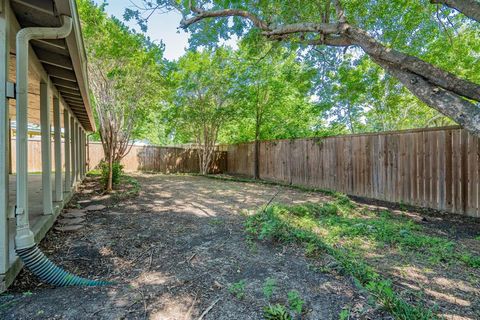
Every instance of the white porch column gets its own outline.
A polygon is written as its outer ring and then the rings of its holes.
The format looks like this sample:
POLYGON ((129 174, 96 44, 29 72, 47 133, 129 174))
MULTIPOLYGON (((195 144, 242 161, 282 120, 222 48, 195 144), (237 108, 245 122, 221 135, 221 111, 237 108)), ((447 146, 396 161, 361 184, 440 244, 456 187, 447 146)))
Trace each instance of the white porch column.
POLYGON ((79 179, 82 180, 83 178, 83 147, 82 149, 83 141, 83 134, 82 129, 80 123, 79 125, 79 179))
POLYGON ((71 122, 71 126, 70 130, 71 136, 71 147, 70 145, 71 151, 71 155, 72 173, 71 177, 72 185, 73 187, 77 181, 76 176, 76 132, 75 127, 76 129, 76 123, 74 118, 72 116, 71 122))
POLYGON ((9 133, 9 102, 6 96, 6 91, 9 72, 9 59, 10 45, 9 47, 10 22, 9 11, 10 13, 9 1, 3 1, 3 10, 0 14, 0 274, 6 273, 9 266, 9 236, 8 223, 9 201, 9 181, 10 155, 9 148, 10 144, 9 133))
POLYGON ((65 165, 65 173, 64 190, 65 192, 69 192, 71 187, 71 159, 70 154, 71 156, 70 143, 70 115, 68 110, 64 108, 64 143, 65 165))
POLYGON ((54 138, 55 172, 55 196, 54 200, 58 202, 63 201, 62 170, 62 160, 61 145, 62 145, 61 134, 60 106, 58 97, 54 97, 53 102, 54 124, 54 138))
POLYGON ((79 151, 80 147, 79 126, 78 122, 75 122, 75 178, 78 183, 80 180, 79 173, 80 167, 80 163, 79 161, 80 155, 79 151))
POLYGON ((80 181, 82 180, 81 169, 82 164, 81 159, 81 140, 82 142, 81 135, 81 127, 80 123, 77 123, 77 134, 78 138, 77 149, 77 165, 78 163, 77 170, 77 175, 78 181, 80 181))
POLYGON ((84 178, 86 175, 86 134, 85 130, 82 129, 82 174, 84 178))
POLYGON ((52 200, 51 162, 51 135, 50 112, 49 84, 42 81, 40 84, 40 114, 41 136, 42 176, 42 189, 44 214, 48 215, 53 213, 52 200))

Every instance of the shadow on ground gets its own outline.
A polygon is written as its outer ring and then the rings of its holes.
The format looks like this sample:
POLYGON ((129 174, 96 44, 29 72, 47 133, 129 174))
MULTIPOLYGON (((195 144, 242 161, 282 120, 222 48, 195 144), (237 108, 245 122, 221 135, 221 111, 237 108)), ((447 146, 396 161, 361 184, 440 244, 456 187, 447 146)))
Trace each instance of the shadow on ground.
MULTIPOLYGON (((135 319, 139 318, 162 319, 196 319, 215 302, 204 319, 262 319, 262 308, 270 303, 287 304, 287 291, 297 290, 305 302, 304 319, 336 319, 343 308, 353 309, 357 313, 377 319, 382 316, 367 303, 367 296, 353 285, 350 279, 311 270, 309 262, 298 248, 247 242, 243 230, 243 210, 256 210, 262 207, 278 192, 274 201, 288 204, 329 200, 319 193, 307 193, 282 187, 232 182, 188 176, 138 175, 142 189, 138 197, 116 202, 106 198, 97 198, 97 203, 107 203, 108 209, 87 214, 85 229, 68 234, 51 231, 41 245, 46 254, 63 267, 82 276, 115 281, 117 285, 109 287, 87 288, 52 288, 37 282, 28 271, 23 271, 10 291, 0 297, 0 319, 83 319, 90 318, 113 319, 135 319), (276 279, 277 287, 270 301, 266 299, 262 289, 267 278, 276 279), (241 280, 245 281, 244 296, 240 298, 233 295, 228 288, 241 280)), ((90 189, 96 184, 91 181, 86 181, 90 189)), ((82 198, 92 198, 91 194, 87 193, 82 198)))

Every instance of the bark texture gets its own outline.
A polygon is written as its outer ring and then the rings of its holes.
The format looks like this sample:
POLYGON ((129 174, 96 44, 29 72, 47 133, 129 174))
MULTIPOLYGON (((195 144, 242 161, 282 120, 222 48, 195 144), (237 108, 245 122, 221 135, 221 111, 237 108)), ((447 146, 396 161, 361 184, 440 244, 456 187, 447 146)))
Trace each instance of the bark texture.
POLYGON ((433 4, 441 4, 447 6, 460 12, 466 16, 480 23, 480 2, 477 0, 429 0, 433 4))

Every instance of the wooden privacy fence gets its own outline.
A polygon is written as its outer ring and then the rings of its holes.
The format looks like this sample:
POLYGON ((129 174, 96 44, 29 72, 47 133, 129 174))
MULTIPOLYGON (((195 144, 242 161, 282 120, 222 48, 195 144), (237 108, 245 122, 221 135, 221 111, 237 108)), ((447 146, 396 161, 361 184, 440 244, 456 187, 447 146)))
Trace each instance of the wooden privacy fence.
MULTIPOLYGON (((121 162, 124 166, 124 171, 151 171, 165 173, 199 173, 198 152, 194 149, 179 148, 173 147, 143 146, 133 146, 129 154, 121 162)), ((28 168, 29 172, 42 172, 41 155, 41 141, 37 140, 28 140, 28 168)), ((103 150, 101 143, 94 142, 90 142, 87 152, 87 161, 90 169, 95 168, 104 157, 103 150)), ((218 173, 226 171, 226 152, 219 151, 215 153, 214 160, 210 168, 210 173, 218 173)), ((15 138, 12 139, 11 166, 11 172, 15 173, 16 165, 15 138)), ((54 146, 52 141, 51 149, 52 165, 52 170, 54 170, 54 146)), ((64 169, 64 145, 62 140, 62 166, 64 169)))
MULTIPOLYGON (((425 207, 461 214, 479 217, 480 187, 480 139, 457 127, 438 128, 380 133, 339 136, 324 138, 266 141, 260 143, 260 159, 259 164, 260 178, 279 182, 334 190, 352 195, 425 207)), ((228 146, 227 171, 231 174, 254 176, 254 143, 247 143, 228 146)))
MULTIPOLYGON (((166 173, 199 173, 200 169, 197 150, 193 149, 173 147, 143 146, 133 146, 131 150, 121 162, 125 171, 148 171, 166 173)), ((101 143, 89 143, 89 150, 88 159, 90 168, 96 167, 104 157, 103 149, 101 143)), ((226 152, 219 151, 215 153, 214 158, 210 167, 210 173, 220 173, 226 171, 226 152)))

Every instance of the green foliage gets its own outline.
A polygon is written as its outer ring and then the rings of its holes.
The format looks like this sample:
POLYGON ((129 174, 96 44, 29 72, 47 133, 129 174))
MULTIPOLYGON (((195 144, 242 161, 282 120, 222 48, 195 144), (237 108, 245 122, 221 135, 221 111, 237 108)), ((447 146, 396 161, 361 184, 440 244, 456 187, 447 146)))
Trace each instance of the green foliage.
POLYGON ((348 309, 342 309, 342 310, 339 314, 339 320, 348 320, 350 317, 350 310, 348 309))
POLYGON ((246 283, 244 279, 232 284, 229 288, 229 292, 236 297, 236 298, 241 300, 242 299, 245 297, 245 287, 246 283))
MULTIPOLYGON (((160 102, 163 101, 167 85, 169 65, 163 58, 164 48, 162 44, 158 45, 154 43, 148 38, 130 29, 117 19, 107 16, 105 10, 106 2, 98 6, 89 0, 78 0, 77 4, 82 26, 82 34, 84 39, 86 52, 90 66, 103 71, 108 79, 115 81, 115 89, 117 93, 115 97, 116 105, 109 108, 122 109, 122 119, 116 120, 125 122, 125 129, 132 130, 131 139, 138 139, 149 138, 151 133, 150 129, 155 121, 154 115, 159 111, 160 102), (134 117, 133 127, 129 128, 126 120, 129 117, 134 117)), ((96 107, 100 98, 92 95, 92 104, 96 107)), ((94 136, 100 141, 100 135, 94 136)), ((97 122, 98 128, 98 115, 95 114, 97 122)), ((154 126, 159 127, 157 122, 154 126)))
MULTIPOLYGON (((451 247, 448 241, 415 233, 418 229, 415 225, 405 220, 393 218, 388 212, 381 213, 378 218, 361 219, 354 210, 350 209, 349 213, 343 213, 339 209, 335 215, 331 209, 325 210, 323 205, 308 204, 308 205, 287 207, 275 205, 248 218, 245 224, 246 230, 252 238, 261 239, 268 239, 281 242, 293 242, 306 244, 310 251, 325 252, 334 257, 342 267, 343 272, 351 275, 362 285, 390 312, 398 319, 435 319, 433 312, 420 306, 414 306, 407 303, 397 296, 390 282, 384 279, 370 266, 361 257, 362 252, 360 247, 356 247, 353 240, 359 237, 364 237, 382 243, 388 243, 429 256, 446 258, 451 252, 451 247), (321 236, 311 230, 321 227, 325 230, 321 236), (344 243, 343 247, 338 247, 340 236, 344 243), (424 247, 433 247, 424 252, 424 247), (408 233, 401 232, 408 229, 408 233), (421 244, 414 244, 417 240, 421 244), (363 225, 359 225, 361 220, 363 225)), ((342 204, 351 207, 351 205, 342 197, 329 204, 328 208, 342 204)), ((298 307, 299 304, 291 304, 292 308, 298 307)), ((290 298, 294 298, 293 293, 290 298)))
POLYGON ((273 278, 267 278, 263 286, 263 293, 266 299, 269 300, 271 299, 273 295, 276 288, 276 280, 273 278))
MULTIPOLYGON (((341 48, 325 46, 309 46, 302 43, 311 36, 291 34, 286 40, 274 45, 286 47, 288 52, 295 53, 302 64, 307 64, 317 70, 312 82, 315 101, 314 106, 317 119, 329 119, 328 132, 356 132, 404 129, 416 127, 447 125, 453 122, 422 103, 408 91, 394 78, 379 67, 356 46, 341 48)), ((350 0, 342 1, 347 21, 354 26, 365 30, 386 46, 418 57, 456 75, 474 82, 480 83, 480 65, 477 60, 480 53, 480 44, 478 40, 480 25, 456 11, 441 5, 432 5, 429 1, 379 0, 371 1, 350 0)), ((208 10, 239 9, 247 10, 272 25, 308 22, 321 22, 326 19, 332 23, 335 18, 335 8, 331 1, 323 1, 279 0, 275 1, 197 0, 194 5, 208 10)), ((190 26, 191 37, 190 42, 192 47, 215 47, 220 42, 236 36, 242 40, 242 45, 251 48, 249 55, 253 58, 261 56, 266 40, 250 22, 240 18, 219 18, 204 20, 190 26)), ((293 127, 294 134, 302 134, 303 127, 296 124, 296 119, 291 119, 286 126, 279 125, 272 116, 272 123, 266 120, 262 139, 271 139, 270 133, 291 136, 288 128, 293 127)), ((191 17, 190 0, 177 1, 175 6, 168 0, 142 1, 146 8, 154 8, 160 4, 162 8, 177 9, 186 17, 191 17)), ((246 141, 252 138, 252 118, 240 124, 233 124, 227 133, 233 133, 235 141, 246 141), (239 133, 235 132, 235 126, 246 128, 239 133)), ((271 72, 282 66, 272 63, 272 67, 268 69, 269 57, 259 61, 253 73, 261 74, 265 69, 271 72)), ((126 19, 136 19, 145 27, 145 17, 141 11, 126 10, 126 19)), ((308 134, 320 135, 326 129, 320 120, 316 124, 321 128, 313 128, 308 134)), ((311 105, 306 105, 299 111, 299 119, 304 119, 303 111, 309 112, 311 105)), ((254 105, 256 100, 248 98, 248 102, 254 105)), ((230 137, 225 133, 225 141, 230 137)))
MULTIPOLYGON (((122 176, 123 172, 123 165, 120 164, 120 162, 113 162, 112 167, 112 181, 113 185, 118 185, 122 176)), ((103 160, 100 164, 101 176, 101 180, 104 185, 106 185, 108 181, 109 173, 109 166, 108 162, 104 161, 103 160)))
POLYGON ((290 308, 292 310, 297 314, 301 314, 302 313, 303 305, 306 303, 302 299, 298 291, 294 290, 290 290, 287 295, 290 308))
POLYGON ((264 313, 263 315, 265 320, 292 320, 292 318, 285 306, 278 304, 274 304, 276 305, 269 305, 265 307, 264 308, 264 313))

